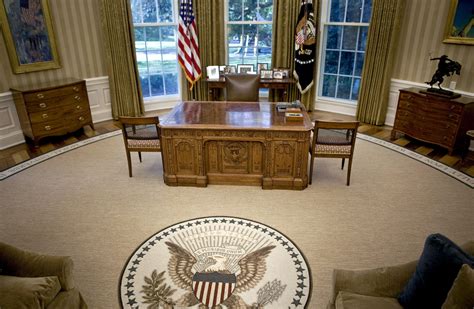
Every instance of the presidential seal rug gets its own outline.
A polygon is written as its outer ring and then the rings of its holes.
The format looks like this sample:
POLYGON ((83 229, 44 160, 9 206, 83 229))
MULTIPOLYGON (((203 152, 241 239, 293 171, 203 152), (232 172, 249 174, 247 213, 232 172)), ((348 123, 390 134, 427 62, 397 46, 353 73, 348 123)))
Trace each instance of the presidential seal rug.
POLYGON ((130 257, 123 270, 119 289, 122 306, 126 308, 293 308, 305 308, 310 298, 311 288, 311 274, 306 260, 295 244, 281 233, 264 224, 246 219, 230 217, 205 217, 182 222, 166 228, 147 239, 130 257))

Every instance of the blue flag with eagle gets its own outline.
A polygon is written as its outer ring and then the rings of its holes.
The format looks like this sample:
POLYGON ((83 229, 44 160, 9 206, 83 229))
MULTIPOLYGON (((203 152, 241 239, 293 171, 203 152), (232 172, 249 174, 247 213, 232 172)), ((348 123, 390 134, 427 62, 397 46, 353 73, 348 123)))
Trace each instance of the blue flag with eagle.
POLYGON ((313 77, 315 57, 316 47, 316 27, 313 9, 313 5, 312 0, 302 0, 295 32, 295 64, 294 75, 297 81, 297 86, 302 95, 309 90, 313 84, 313 77))

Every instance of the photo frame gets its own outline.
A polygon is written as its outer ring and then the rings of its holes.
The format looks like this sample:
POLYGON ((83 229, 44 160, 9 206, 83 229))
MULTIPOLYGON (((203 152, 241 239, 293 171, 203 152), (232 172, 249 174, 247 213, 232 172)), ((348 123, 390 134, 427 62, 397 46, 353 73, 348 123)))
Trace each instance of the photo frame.
POLYGON ((474 45, 474 28, 469 27, 472 17, 472 12, 474 12, 474 2, 471 0, 451 0, 448 16, 445 32, 445 37, 443 43, 461 44, 470 45, 474 45))
POLYGON ((261 70, 268 70, 268 63, 257 63, 257 73, 260 74, 261 70))
POLYGON ((207 66, 206 71, 208 80, 218 80, 220 76, 219 67, 220 66, 207 66))
POLYGON ((237 67, 237 73, 242 74, 254 74, 254 65, 252 64, 238 64, 237 67))
POLYGON ((281 70, 275 69, 273 71, 273 79, 283 79, 283 72, 281 70))
POLYGON ((232 74, 236 73, 236 66, 233 65, 229 65, 225 67, 224 70, 224 74, 232 74))
POLYGON ((274 74, 276 72, 280 72, 276 75, 280 75, 278 74, 281 73, 282 79, 285 79, 290 77, 290 69, 286 68, 274 68, 273 70, 274 74))
POLYGON ((7 0, 1 0, 0 7, 0 22, 12 69, 15 74, 61 68, 58 54, 48 2, 48 0, 31 0, 27 1, 7 0))
POLYGON ((273 77, 273 71, 271 70, 260 70, 260 78, 263 79, 272 79, 273 77))

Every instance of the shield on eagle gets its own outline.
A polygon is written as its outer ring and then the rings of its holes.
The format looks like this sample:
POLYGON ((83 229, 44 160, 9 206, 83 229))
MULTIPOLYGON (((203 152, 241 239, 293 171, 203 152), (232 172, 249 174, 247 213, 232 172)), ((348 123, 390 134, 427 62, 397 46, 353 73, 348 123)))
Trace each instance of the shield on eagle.
POLYGON ((197 272, 192 276, 193 290, 194 294, 199 301, 203 304, 209 307, 217 306, 231 296, 236 286, 236 278, 235 274, 228 274, 216 272, 207 273, 203 273, 197 272))

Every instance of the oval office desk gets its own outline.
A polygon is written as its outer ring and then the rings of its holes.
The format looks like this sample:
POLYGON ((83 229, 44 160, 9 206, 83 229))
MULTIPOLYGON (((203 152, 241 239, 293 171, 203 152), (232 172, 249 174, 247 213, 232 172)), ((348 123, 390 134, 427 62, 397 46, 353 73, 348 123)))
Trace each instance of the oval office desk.
MULTIPOLYGON (((291 78, 277 79, 260 79, 260 83, 259 87, 262 88, 274 89, 280 91, 281 95, 282 101, 287 101, 287 93, 289 86, 296 83, 295 79, 291 78)), ((225 79, 222 75, 219 79, 211 80, 213 79, 206 79, 208 86, 210 98, 211 98, 216 102, 219 98, 219 94, 221 90, 225 88, 225 79)))
POLYGON ((311 129, 313 125, 307 113, 303 111, 303 120, 294 122, 286 121, 284 113, 277 111, 275 103, 267 102, 205 102, 192 101, 179 103, 160 124, 161 130, 162 153, 164 164, 164 181, 169 186, 190 186, 205 187, 210 184, 258 185, 265 189, 291 189, 302 190, 308 186, 308 161, 311 129))

